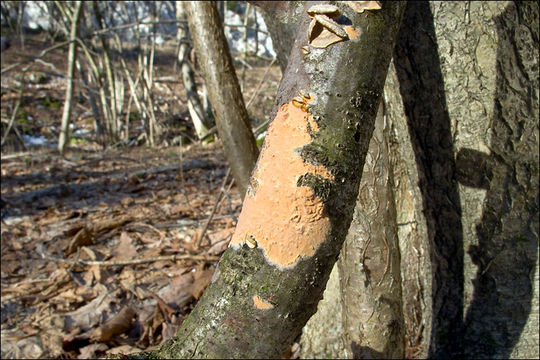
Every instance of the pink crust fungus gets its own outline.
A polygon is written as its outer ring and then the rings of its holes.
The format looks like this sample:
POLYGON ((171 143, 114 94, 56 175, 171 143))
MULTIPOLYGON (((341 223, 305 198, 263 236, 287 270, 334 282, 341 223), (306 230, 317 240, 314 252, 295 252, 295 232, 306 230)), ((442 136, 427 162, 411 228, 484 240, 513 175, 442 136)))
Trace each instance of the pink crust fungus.
POLYGON ((308 186, 296 186, 300 176, 311 173, 333 180, 332 176, 325 167, 305 163, 296 150, 312 141, 308 131, 308 124, 313 129, 318 129, 313 117, 304 107, 296 107, 291 101, 280 108, 266 135, 266 143, 251 180, 252 188, 247 194, 230 246, 235 247, 242 246, 248 237, 256 239, 257 246, 263 250, 266 257, 271 263, 280 267, 293 267, 301 258, 311 256, 328 235, 330 230, 330 220, 325 212, 322 200, 308 186))

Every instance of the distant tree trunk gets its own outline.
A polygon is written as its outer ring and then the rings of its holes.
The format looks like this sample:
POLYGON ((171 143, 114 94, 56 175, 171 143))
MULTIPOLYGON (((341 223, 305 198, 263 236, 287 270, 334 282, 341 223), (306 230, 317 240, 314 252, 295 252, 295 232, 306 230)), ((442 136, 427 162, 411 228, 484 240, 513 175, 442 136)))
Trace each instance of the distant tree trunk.
POLYGON ((223 143, 225 155, 227 158, 240 193, 243 198, 249 183, 249 178, 258 156, 258 149, 250 125, 248 115, 239 86, 227 43, 215 4, 211 2, 195 2, 184 2, 188 22, 198 60, 209 95, 218 129, 219 135, 223 143))
POLYGON ((67 79, 66 92, 61 123, 61 129, 58 142, 58 149, 63 156, 65 153, 67 144, 69 140, 69 126, 71 114, 72 100, 73 96, 74 76, 75 65, 77 48, 77 44, 75 40, 77 38, 79 23, 81 17, 83 2, 81 1, 76 1, 74 10, 71 15, 70 43, 69 47, 67 67, 67 73, 66 75, 67 79))
POLYGON ((284 74, 287 66, 289 55, 295 39, 298 25, 299 13, 294 14, 295 4, 289 1, 252 1, 253 4, 259 8, 272 39, 272 43, 277 56, 278 62, 280 66, 282 74, 284 74))
MULTIPOLYGON (((189 59, 189 55, 191 48, 188 44, 189 33, 185 24, 179 23, 178 28, 177 39, 179 43, 178 61, 181 67, 181 76, 185 91, 188 104, 188 109, 199 140, 204 138, 213 124, 202 104, 199 96, 197 92, 197 88, 195 82, 195 75, 189 59)), ((186 20, 184 10, 184 3, 179 1, 175 3, 177 20, 186 20)))
POLYGON ((404 4, 400 2, 385 3, 382 10, 357 13, 344 3, 338 4, 343 16, 350 20, 350 39, 335 43, 324 49, 314 49, 306 56, 300 49, 307 45, 310 19, 307 14, 308 5, 302 2, 297 4, 302 15, 287 71, 280 86, 275 117, 269 129, 257 167, 253 175, 235 233, 229 247, 222 257, 212 281, 195 308, 182 325, 174 339, 147 356, 157 357, 278 358, 300 333, 307 320, 314 313, 348 230, 358 192, 362 169, 373 127, 404 4), (304 98, 296 99, 300 90, 304 98))

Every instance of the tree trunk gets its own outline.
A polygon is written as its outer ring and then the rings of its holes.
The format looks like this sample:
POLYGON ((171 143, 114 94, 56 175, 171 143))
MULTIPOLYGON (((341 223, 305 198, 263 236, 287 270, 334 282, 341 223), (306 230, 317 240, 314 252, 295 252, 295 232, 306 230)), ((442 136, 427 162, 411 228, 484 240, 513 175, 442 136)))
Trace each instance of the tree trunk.
POLYGON ((393 173, 389 158, 389 128, 385 121, 381 106, 363 170, 362 179, 351 225, 338 263, 341 283, 341 294, 343 305, 343 323, 349 352, 353 358, 387 359, 404 357, 404 331, 402 309, 401 275, 394 195, 393 173))
MULTIPOLYGON (((188 318, 184 321, 175 338, 150 355, 160 357, 197 357, 246 358, 279 357, 298 335, 310 316, 314 313, 348 230, 354 208, 363 166, 404 4, 400 2, 384 3, 382 10, 357 13, 343 2, 338 5, 344 17, 350 20, 349 38, 322 49, 313 47, 308 55, 303 55, 301 48, 307 45, 310 20, 305 3, 298 3, 302 16, 287 70, 280 87, 276 109, 277 113, 269 129, 257 167, 253 175, 236 230, 229 248, 224 253, 211 283, 188 318), (303 103, 296 99, 299 90, 304 96, 303 103)), ((331 30, 317 29, 319 35, 331 30)))
MULTIPOLYGON (((197 92, 197 88, 195 82, 195 75, 189 59, 190 46, 188 46, 189 33, 185 24, 178 23, 178 28, 177 39, 179 43, 178 62, 181 67, 181 76, 185 91, 188 104, 188 109, 197 135, 200 140, 204 138, 208 133, 209 130, 213 125, 204 109, 199 96, 197 92)), ((184 5, 183 2, 175 2, 176 12, 176 19, 185 21, 184 5)))
POLYGON ((280 66, 282 74, 284 74, 287 66, 289 55, 295 39, 300 13, 295 13, 295 4, 289 1, 253 1, 251 2, 259 8, 272 39, 272 43, 277 56, 278 62, 280 66))
POLYGON ((75 39, 77 38, 79 23, 83 5, 82 1, 76 1, 74 10, 71 16, 70 44, 68 54, 67 75, 67 80, 65 100, 61 122, 61 129, 58 142, 58 149, 61 154, 64 155, 66 150, 67 144, 69 140, 69 126, 71 114, 71 109, 73 94, 75 62, 76 58, 77 46, 75 39))
MULTIPOLYGON (((394 55, 395 68, 391 66, 385 89, 387 119, 392 128, 390 155, 395 178, 395 194, 401 259, 404 321, 407 343, 407 357, 458 357, 462 355, 481 358, 538 358, 539 327, 538 266, 538 147, 538 5, 533 2, 409 2, 394 55)), ((311 329, 322 325, 313 322, 311 329)), ((315 314, 319 318, 328 318, 323 314, 315 314)), ((308 351, 302 356, 313 357, 308 351)), ((343 331, 340 323, 335 329, 343 331)))
POLYGON ((243 198, 249 183, 249 178, 258 156, 258 149, 250 126, 249 119, 244 103, 226 40, 215 4, 210 2, 195 2, 184 3, 188 22, 198 60, 209 95, 219 134, 224 146, 224 151, 240 193, 243 198))
POLYGON ((395 61, 399 84, 420 176, 420 188, 425 211, 433 276, 431 285, 432 309, 427 318, 431 339, 424 339, 430 357, 467 356, 487 358, 507 358, 515 354, 538 357, 538 348, 528 343, 530 338, 538 338, 538 313, 537 282, 532 279, 538 259, 538 5, 534 3, 415 3, 409 4, 396 50, 395 61), (534 324, 536 332, 526 332, 534 324))

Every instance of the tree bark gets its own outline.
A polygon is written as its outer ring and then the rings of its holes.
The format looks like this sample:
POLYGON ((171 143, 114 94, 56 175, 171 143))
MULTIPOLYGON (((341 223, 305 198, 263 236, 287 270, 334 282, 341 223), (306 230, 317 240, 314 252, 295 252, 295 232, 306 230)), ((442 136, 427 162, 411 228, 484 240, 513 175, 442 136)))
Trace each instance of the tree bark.
POLYGON ((198 60, 209 95, 219 134, 224 146, 224 151, 240 193, 243 198, 249 183, 249 178, 255 164, 259 152, 250 126, 248 114, 246 110, 227 43, 215 4, 210 2, 199 2, 195 1, 184 3, 188 22, 198 60))
POLYGON ((394 195, 393 171, 389 156, 389 129, 386 123, 381 105, 363 170, 362 179, 351 225, 338 262, 341 285, 341 294, 343 306, 343 327, 345 331, 348 349, 353 358, 387 359, 404 357, 404 332, 402 308, 401 275, 394 195))
MULTIPOLYGON (((390 156, 394 172, 398 230, 401 259, 404 321, 407 343, 407 358, 448 357, 468 356, 482 358, 538 358, 538 309, 539 303, 538 234, 538 5, 533 2, 415 2, 408 5, 394 55, 395 68, 391 66, 385 87, 386 118, 392 128, 390 156)), ((327 319, 328 315, 317 313, 318 318, 327 319)), ((321 323, 313 323, 311 328, 320 327, 321 323)), ((314 357, 308 351, 304 357, 314 357)))
POLYGON ((70 42, 68 53, 67 75, 67 80, 65 100, 61 122, 61 129, 58 142, 58 149, 61 154, 64 155, 69 139, 69 126, 71 114, 71 108, 73 95, 75 63, 77 50, 77 44, 75 40, 77 37, 80 19, 83 5, 82 1, 77 1, 71 17, 70 42))
POLYGON ((411 2, 408 6, 394 56, 401 94, 419 174, 419 182, 429 241, 432 278, 427 291, 433 301, 425 317, 429 338, 423 339, 427 357, 440 358, 468 356, 478 358, 538 357, 538 280, 538 212, 539 207, 538 188, 538 7, 537 3, 411 2))
POLYGON ((257 167, 254 172, 234 236, 229 247, 222 257, 212 281, 195 308, 182 325, 174 339, 149 355, 155 357, 197 357, 246 358, 279 357, 298 335, 310 316, 314 313, 348 230, 358 191, 361 173, 404 5, 400 2, 384 3, 382 10, 356 13, 343 2, 338 5, 344 17, 349 19, 351 37, 322 49, 313 48, 307 56, 300 49, 307 44, 309 23, 306 3, 298 3, 301 21, 286 73, 280 86, 275 112, 257 167), (301 89, 308 105, 302 105, 295 99, 301 89))

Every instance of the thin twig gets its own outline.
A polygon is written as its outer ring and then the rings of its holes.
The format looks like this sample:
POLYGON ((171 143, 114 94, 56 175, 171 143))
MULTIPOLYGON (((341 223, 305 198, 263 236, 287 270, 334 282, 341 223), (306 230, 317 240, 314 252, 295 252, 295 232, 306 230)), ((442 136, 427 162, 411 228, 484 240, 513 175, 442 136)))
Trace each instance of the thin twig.
POLYGON ((230 174, 230 166, 226 174, 221 187, 220 186, 220 191, 211 213, 207 220, 203 229, 199 237, 195 246, 195 249, 198 249, 201 243, 202 239, 203 239, 208 228, 209 224, 214 216, 221 199, 223 195, 224 190, 224 186, 225 186, 227 181, 230 174))
POLYGON ((95 261, 81 260, 74 260, 61 258, 43 254, 42 255, 45 259, 68 264, 83 266, 90 266, 94 265, 105 266, 118 266, 133 265, 161 261, 193 260, 214 261, 219 261, 220 256, 204 255, 176 254, 172 255, 138 259, 124 260, 95 261))
MULTIPOLYGON (((12 115, 10 119, 6 130, 1 140, 1 146, 3 146, 8 135, 13 125, 19 109, 23 95, 23 87, 21 86, 18 98, 17 99, 12 115)), ((23 145, 24 147, 24 143, 23 141, 23 145)))
POLYGON ((268 75, 269 71, 276 60, 278 58, 274 58, 268 66, 265 71, 261 79, 257 85, 255 90, 252 96, 248 102, 246 106, 246 108, 247 110, 255 98, 258 94, 263 83, 266 79, 267 75, 268 75))

